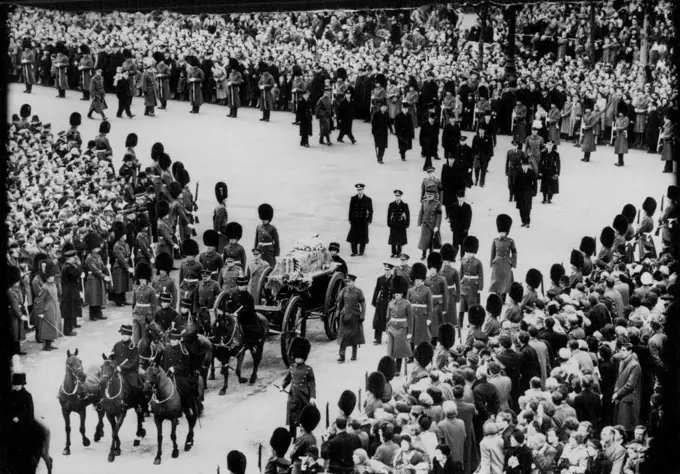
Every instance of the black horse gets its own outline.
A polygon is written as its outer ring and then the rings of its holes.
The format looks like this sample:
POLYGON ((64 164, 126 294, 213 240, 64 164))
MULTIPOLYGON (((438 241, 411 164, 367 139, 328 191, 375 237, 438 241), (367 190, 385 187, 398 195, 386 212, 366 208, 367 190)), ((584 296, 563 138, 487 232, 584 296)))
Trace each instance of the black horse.
POLYGON ((163 353, 167 342, 163 331, 159 324, 155 322, 152 322, 146 326, 147 337, 140 339, 137 346, 140 363, 139 365, 141 373, 145 372, 148 367, 154 362, 159 355, 163 353))

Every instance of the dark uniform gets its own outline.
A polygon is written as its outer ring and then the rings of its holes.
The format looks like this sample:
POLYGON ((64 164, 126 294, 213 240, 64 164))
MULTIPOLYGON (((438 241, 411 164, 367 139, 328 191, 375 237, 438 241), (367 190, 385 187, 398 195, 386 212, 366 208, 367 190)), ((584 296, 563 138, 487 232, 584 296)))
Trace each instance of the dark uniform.
POLYGON ((215 251, 215 250, 211 248, 199 256, 199 261, 204 269, 207 269, 211 271, 211 276, 215 282, 217 281, 219 272, 222 267, 224 263, 222 256, 215 251))
POLYGON ((392 256, 397 257, 401 252, 403 246, 407 244, 407 230, 410 225, 410 212, 408 204, 402 201, 394 201, 389 204, 387 214, 387 225, 390 230, 388 244, 391 245, 392 256))
POLYGON ((301 96, 298 102, 297 102, 295 115, 297 124, 299 125, 300 145, 307 147, 309 146, 309 137, 313 134, 312 110, 308 100, 301 96))
POLYGON ((366 245, 369 241, 369 232, 368 225, 372 222, 373 210, 372 202, 371 198, 365 195, 361 197, 355 195, 350 199, 349 213, 350 229, 346 240, 351 244, 352 256, 363 255, 366 245))
POLYGON ((226 261, 228 257, 232 257, 235 261, 239 262, 243 269, 247 268, 246 263, 247 258, 246 253, 244 247, 237 243, 229 243, 222 249, 222 256, 224 261, 226 261))
POLYGON ((176 285, 174 280, 170 276, 166 275, 157 275, 153 280, 151 284, 157 295, 164 293, 170 293, 172 296, 171 306, 174 308, 177 307, 178 299, 178 294, 176 285))
POLYGON ((475 185, 479 184, 482 187, 484 187, 486 174, 488 169, 488 165, 493 153, 493 144, 490 136, 484 133, 484 136, 478 135, 474 136, 472 145, 472 149, 474 160, 475 185))
POLYGON ((337 140, 340 143, 346 134, 354 145, 355 141, 352 131, 352 125, 355 114, 354 104, 351 100, 347 100, 344 96, 339 102, 337 108, 337 114, 339 133, 337 140))
POLYGON ((218 283, 220 286, 222 291, 227 292, 230 298, 237 294, 238 290, 236 279, 243 274, 243 270, 237 264, 232 266, 226 266, 220 271, 218 279, 218 283))
POLYGON ((174 322, 178 316, 178 312, 170 306, 166 307, 168 308, 159 307, 154 317, 154 321, 161 326, 162 330, 166 332, 172 329, 174 322))
POLYGON ((344 362, 345 358, 345 354, 347 346, 352 346, 352 360, 356 360, 357 350, 357 346, 365 343, 362 324, 365 318, 366 304, 363 292, 358 288, 353 288, 345 287, 338 297, 337 308, 339 315, 339 325, 337 337, 340 347, 340 356, 339 361, 344 362))
POLYGON ((195 260, 190 261, 186 260, 180 265, 179 276, 180 285, 179 286, 179 298, 180 302, 183 298, 194 299, 194 292, 201 277, 201 274, 203 267, 199 262, 195 260))
POLYGON ((139 359, 138 350, 135 344, 131 341, 119 341, 115 344, 110 356, 111 359, 121 371, 126 387, 126 391, 142 389, 142 380, 138 372, 139 364, 139 359))
POLYGON ((561 169, 561 163, 559 153, 553 149, 552 151, 548 152, 546 151, 542 153, 540 164, 541 182, 540 190, 543 194, 543 203, 547 202, 550 203, 553 195, 559 193, 559 176, 561 169))
POLYGON ((382 163, 385 150, 388 146, 388 133, 394 133, 392 125, 388 113, 378 110, 371 116, 371 128, 374 139, 374 145, 376 149, 376 155, 378 163, 382 163))
POLYGON ((157 306, 157 297, 156 292, 153 287, 147 285, 136 287, 133 293, 132 307, 133 321, 133 331, 132 340, 136 345, 141 339, 147 340, 147 325, 153 321, 157 306))
POLYGON ((299 364, 291 364, 288 372, 282 384, 282 390, 290 385, 289 394, 287 404, 287 413, 286 424, 291 426, 291 432, 294 432, 294 426, 297 422, 300 415, 305 406, 309 404, 311 399, 316 398, 316 388, 315 375, 313 369, 305 363, 299 364))
POLYGON ((193 407, 193 401, 197 396, 197 392, 190 382, 191 370, 191 359, 190 354, 186 347, 181 342, 176 345, 167 345, 163 353, 163 360, 161 366, 167 372, 173 369, 176 385, 182 399, 183 405, 188 404, 193 407))
POLYGON ((411 150, 412 148, 412 141, 415 137, 414 127, 412 118, 405 112, 407 107, 403 107, 399 114, 397 114, 394 120, 394 131, 397 138, 399 151, 402 161, 405 161, 406 151, 411 150))
POLYGON ((259 224, 256 229, 254 248, 261 248, 262 254, 262 259, 266 261, 273 268, 276 264, 276 259, 280 254, 279 238, 277 228, 268 223, 266 224, 259 224))
POLYGON ((433 335, 431 342, 435 347, 437 343, 437 332, 440 325, 444 323, 444 314, 447 313, 449 304, 449 293, 447 285, 447 280, 442 276, 437 273, 434 277, 427 276, 423 284, 430 289, 432 300, 431 327, 433 335))
POLYGON ((206 282, 201 280, 197 285, 195 295, 195 307, 198 312, 203 307, 213 309, 217 296, 221 293, 219 284, 214 280, 211 279, 206 282))
POLYGON ((521 169, 521 163, 525 156, 524 152, 518 149, 518 150, 511 149, 507 153, 506 160, 505 173, 508 179, 507 181, 509 193, 509 201, 511 202, 515 196, 514 182, 517 174, 521 169))
POLYGON ((387 310, 389 303, 392 298, 394 293, 392 287, 393 277, 391 276, 380 275, 377 279, 372 299, 372 306, 375 307, 375 312, 373 320, 374 338, 374 344, 380 344, 382 341, 382 334, 386 329, 386 322, 387 310))
POLYGON ((525 173, 521 168, 515 178, 516 207, 519 209, 520 215, 522 222, 522 226, 529 226, 531 221, 530 217, 532 205, 532 199, 535 194, 536 180, 536 175, 530 166, 525 173))
POLYGON ((146 231, 142 230, 136 236, 134 249, 135 253, 135 265, 143 262, 151 265, 151 261, 154 257, 153 251, 151 247, 151 238, 150 234, 146 231))

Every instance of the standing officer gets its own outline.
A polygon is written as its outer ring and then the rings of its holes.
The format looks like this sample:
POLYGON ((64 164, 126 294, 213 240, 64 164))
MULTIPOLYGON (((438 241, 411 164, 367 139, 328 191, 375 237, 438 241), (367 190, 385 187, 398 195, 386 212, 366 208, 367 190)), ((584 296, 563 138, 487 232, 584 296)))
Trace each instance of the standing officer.
POLYGON ((212 271, 207 268, 203 268, 201 275, 202 279, 198 284, 194 293, 194 306, 196 314, 203 308, 213 309, 215 301, 221 290, 219 284, 212 277, 212 271))
POLYGON ((552 195, 559 193, 559 176, 561 169, 561 163, 559 154, 555 149, 555 143, 549 140, 546 144, 546 150, 542 153, 540 165, 541 181, 541 191, 543 195, 543 204, 552 202, 552 195))
POLYGON ((229 256, 226 260, 224 268, 220 272, 218 279, 218 283, 221 287, 221 290, 227 293, 230 299, 238 292, 237 278, 244 273, 233 257, 229 256))
POLYGON ((260 305, 260 295, 258 291, 260 287, 260 281, 262 278, 264 273, 270 266, 267 262, 262 259, 262 250, 259 248, 252 248, 253 260, 248 265, 246 269, 246 276, 248 279, 248 291, 251 295, 256 305, 260 305))
POLYGON ((273 207, 265 203, 258 206, 258 213, 261 223, 257 226, 255 234, 255 239, 253 248, 260 248, 262 252, 262 257, 273 269, 276 264, 276 259, 280 254, 280 248, 278 232, 276 228, 271 223, 274 213, 273 207))
MULTIPOLYGON (((78 68, 80 75, 81 85, 83 96, 80 100, 85 101, 90 100, 90 84, 92 76, 92 70, 94 67, 94 62, 90 54, 90 47, 84 44, 80 46, 81 57, 78 64, 78 68)), ((27 82, 27 88, 31 87, 27 82)), ((23 54, 22 56, 22 64, 23 62, 23 54)))
POLYGON ((368 226, 372 223, 373 209, 371 198, 364 194, 365 185, 360 183, 355 185, 357 194, 350 199, 349 214, 350 229, 346 240, 351 244, 352 257, 359 255, 363 256, 366 244, 369 242, 369 235, 368 226))
POLYGON ((157 87, 160 105, 159 110, 167 110, 167 101, 170 96, 170 80, 172 72, 170 66, 166 63, 164 54, 160 52, 153 53, 153 56, 156 61, 156 75, 157 87))
POLYGON ((405 161, 406 151, 411 150, 412 148, 412 141, 415 137, 413 121, 408 112, 409 102, 408 100, 404 99, 402 103, 402 107, 400 111, 396 116, 394 120, 394 129, 398 142, 399 151, 402 161, 405 161))
POLYGON ((424 170, 428 173, 421 183, 421 200, 425 198, 426 190, 430 187, 435 187, 438 200, 442 203, 443 195, 443 181, 435 176, 435 168, 431 166, 424 170))
POLYGON ((339 325, 337 337, 340 345, 338 363, 345 362, 346 347, 351 345, 352 349, 351 361, 355 361, 357 357, 357 346, 365 343, 362 325, 365 317, 366 308, 366 304, 363 292, 355 286, 356 276, 349 274, 346 277, 346 286, 341 292, 338 298, 336 309, 339 321, 339 325))
POLYGON ((484 126, 480 126, 477 135, 474 136, 472 146, 472 150, 475 161, 479 160, 479 166, 475 165, 475 184, 484 187, 486 174, 488 169, 488 165, 493 153, 493 145, 490 137, 486 134, 486 130, 484 126))
POLYGON ((337 108, 337 117, 339 129, 339 134, 337 140, 338 142, 343 143, 343 138, 346 134, 350 139, 352 144, 357 143, 352 133, 352 125, 355 115, 354 104, 352 100, 352 91, 348 89, 344 92, 344 97, 339 102, 337 108))
MULTIPOLYGON (((22 41, 22 47, 23 51, 21 57, 22 76, 26 88, 24 92, 30 94, 32 90, 32 85, 36 83, 35 74, 36 60, 35 53, 31 48, 31 40, 25 37, 22 41)), ((87 96, 89 93, 89 83, 87 88, 83 88, 83 100, 90 100, 87 96)), ((81 52, 83 52, 82 48, 88 46, 84 45, 81 48, 81 52)), ((83 57, 85 57, 90 55, 84 55, 83 57)))
POLYGON ((410 212, 408 204, 401 200, 403 193, 401 190, 394 190, 395 200, 389 204, 387 214, 387 225, 390 230, 388 244, 391 245, 391 258, 397 258, 401 253, 402 247, 407 244, 407 230, 410 225, 410 212))
POLYGON ((203 101, 202 85, 204 78, 204 71, 200 68, 198 59, 194 56, 190 56, 186 59, 189 66, 187 76, 190 94, 190 101, 192 108, 190 113, 198 114, 203 101))
POLYGON ((371 127, 374 138, 374 143, 376 150, 376 155, 378 163, 382 164, 385 150, 388 146, 388 134, 394 134, 393 128, 387 112, 387 103, 382 103, 377 111, 372 114, 371 121, 371 127))
POLYGON ((517 174, 514 185, 516 196, 516 206, 519 210, 522 223, 522 227, 530 227, 530 216, 532 205, 532 201, 534 194, 534 190, 536 186, 536 175, 530 165, 529 159, 525 157, 522 162, 521 170, 517 174))
POLYGON ((523 104, 521 99, 518 98, 516 101, 516 105, 513 111, 513 120, 512 129, 513 139, 520 144, 524 143, 526 136, 526 127, 527 107, 523 104))
POLYGON ((323 95, 317 102, 315 109, 315 114, 319 122, 320 133, 319 144, 324 144, 324 137, 326 141, 325 145, 332 146, 330 138, 333 111, 331 98, 332 88, 326 87, 323 95))
POLYGON ((273 99, 272 90, 276 84, 274 78, 268 71, 268 67, 266 63, 260 61, 258 68, 260 75, 258 84, 260 91, 260 110, 264 113, 260 121, 269 122, 271 111, 273 108, 274 103, 273 99))
POLYGON ((437 150, 439 143, 439 130, 438 126, 435 122, 436 116, 432 114, 429 114, 426 121, 423 122, 420 132, 420 144, 426 161, 422 170, 426 170, 432 166, 432 158, 439 159, 437 155, 437 150))
POLYGON ((316 384, 314 371, 306 362, 311 349, 311 345, 308 340, 297 336, 291 343, 290 352, 290 357, 293 361, 280 388, 281 392, 290 386, 289 394, 287 402, 287 422, 291 436, 293 439, 296 435, 296 427, 301 414, 305 407, 309 405, 315 405, 316 391, 316 384))
POLYGON ((507 181, 509 193, 509 202, 512 202, 515 196, 514 187, 514 181, 517 173, 521 168, 521 162, 525 156, 523 151, 521 149, 521 144, 517 141, 513 139, 512 143, 512 147, 507 153, 506 159, 505 174, 508 179, 507 181))
POLYGON ((535 183, 534 196, 537 192, 537 185, 540 168, 541 153, 544 148, 544 140, 538 133, 538 128, 532 125, 532 132, 530 136, 526 138, 525 142, 526 158, 528 159, 536 179, 535 183))
POLYGON ((514 240, 507 236, 512 226, 512 218, 506 214, 499 214, 496 219, 496 225, 499 236, 494 239, 491 249, 491 280, 488 292, 500 295, 502 301, 505 301, 505 295, 509 292, 513 279, 512 269, 517 267, 517 251, 514 240))
POLYGON ((382 343, 382 334, 386 329, 386 318, 388 305, 393 295, 392 285, 394 264, 387 262, 383 262, 384 274, 378 277, 374 291, 371 304, 375 308, 375 312, 373 320, 374 338, 373 345, 379 345, 382 343))
POLYGON ((584 156, 581 161, 585 162, 589 162, 591 153, 596 151, 596 142, 594 130, 595 125, 599 122, 599 114, 594 114, 592 111, 592 105, 587 102, 584 104, 585 112, 582 119, 581 138, 582 143, 581 145, 584 156))
POLYGON ((624 165, 624 155, 628 153, 628 133, 627 131, 630 123, 629 119, 626 115, 627 111, 627 106, 623 103, 619 104, 618 116, 613 124, 614 128, 613 132, 615 135, 614 147, 615 147, 614 151, 618 156, 618 161, 615 165, 620 167, 624 165))
POLYGON ((421 234, 418 247, 422 252, 421 260, 427 258, 427 250, 431 251, 441 246, 441 238, 439 232, 442 218, 441 203, 434 198, 438 191, 433 185, 426 190, 425 198, 422 202, 417 225, 421 227, 421 234))
POLYGON ((312 114, 310 102, 309 103, 310 94, 310 90, 305 90, 302 94, 301 98, 297 101, 296 110, 296 122, 299 126, 299 134, 301 138, 300 142, 300 146, 309 147, 309 137, 313 135, 312 128, 312 114))
POLYGON ((236 59, 230 57, 229 62, 229 74, 227 80, 227 89, 228 93, 227 97, 227 101, 229 109, 229 113, 228 117, 237 118, 237 113, 240 106, 240 87, 243 82, 242 74, 238 70, 238 63, 236 59))
MULTIPOLYGON (((471 207, 465 200, 465 190, 459 190, 457 193, 457 201, 451 205, 447 211, 449 217, 450 225, 453 235, 452 243, 453 249, 453 262, 455 260, 459 250, 468 234, 471 223, 472 215, 472 211, 471 207)), ((464 249, 461 254, 461 258, 465 253, 464 249)))

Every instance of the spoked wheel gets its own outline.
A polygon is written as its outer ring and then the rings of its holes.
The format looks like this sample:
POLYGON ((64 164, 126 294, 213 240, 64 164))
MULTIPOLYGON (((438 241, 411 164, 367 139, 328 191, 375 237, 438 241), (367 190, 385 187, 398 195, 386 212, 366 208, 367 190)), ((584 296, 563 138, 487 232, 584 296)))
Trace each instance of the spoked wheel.
POLYGON ((344 274, 336 271, 331 278, 327 288, 324 304, 324 328, 328 338, 332 341, 336 339, 338 330, 339 322, 338 317, 335 313, 335 308, 339 294, 345 286, 344 274))
POLYGON ((270 267, 265 269, 259 280, 257 290, 257 297, 254 305, 261 305, 266 303, 270 298, 270 292, 265 287, 269 276, 273 269, 274 268, 270 267))
POLYGON ((304 311, 301 298, 296 295, 289 300, 283 316, 280 339, 282 359, 286 366, 290 365, 289 355, 292 342, 296 337, 305 337, 306 331, 305 311, 304 311))

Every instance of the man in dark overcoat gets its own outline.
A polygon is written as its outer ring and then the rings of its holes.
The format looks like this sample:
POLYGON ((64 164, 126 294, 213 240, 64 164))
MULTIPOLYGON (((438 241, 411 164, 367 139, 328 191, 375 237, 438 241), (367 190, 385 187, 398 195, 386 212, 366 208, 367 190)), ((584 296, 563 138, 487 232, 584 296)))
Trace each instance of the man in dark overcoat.
POLYGON ((436 116, 430 113, 426 119, 422 124, 420 132, 420 144, 426 160, 422 170, 426 170, 432 166, 432 160, 433 158, 437 159, 437 150, 439 143, 439 130, 438 126, 435 122, 436 120, 436 116))
POLYGON ((536 176, 530 164, 529 160, 525 157, 522 161, 521 170, 516 174, 514 185, 516 200, 516 206, 519 210, 522 223, 522 227, 530 227, 530 217, 536 181, 536 176))
POLYGON ((466 144, 467 136, 463 135, 460 138, 460 143, 457 147, 455 153, 456 158, 462 162, 466 170, 465 183, 466 187, 471 187, 473 182, 472 179, 472 173, 474 160, 472 150, 470 146, 466 144))
POLYGON ((405 161, 406 151, 411 150, 412 148, 412 141, 415 135, 414 133, 413 122, 408 112, 409 102, 404 99, 400 112, 395 116, 394 123, 394 129, 398 142, 399 151, 402 161, 405 161))
POLYGON ((552 195, 559 193, 559 176, 561 169, 560 155, 555 149, 555 143, 549 140, 546 144, 546 150, 542 152, 540 164, 540 174, 541 183, 540 190, 543 195, 543 204, 552 202, 552 195))
POLYGON ((374 338, 373 345, 380 345, 382 342, 382 334, 386 329, 386 321, 388 305, 392 298, 394 293, 392 288, 393 280, 393 270, 395 265, 388 262, 383 262, 384 274, 378 277, 376 282, 371 305, 375 308, 375 312, 373 320, 374 338))
POLYGON ((391 258, 397 258, 401 253, 403 246, 407 244, 407 229, 410 225, 410 212, 408 204, 401 200, 403 193, 401 190, 394 190, 395 200, 388 205, 387 219, 387 225, 390 230, 388 244, 391 245, 391 258))
POLYGON ((337 138, 338 142, 342 143, 345 135, 348 136, 353 144, 356 142, 352 132, 352 125, 355 114, 355 105, 352 99, 352 89, 347 89, 337 106, 337 117, 339 130, 339 134, 337 138))
POLYGON ((371 127, 374 138, 374 142, 376 150, 376 155, 378 163, 382 164, 385 150, 388 146, 388 134, 394 134, 393 128, 387 111, 387 103, 382 103, 377 111, 372 114, 371 121, 371 127))
POLYGON ((624 343, 620 349, 619 353, 621 357, 619 364, 619 369, 612 397, 614 405, 614 419, 615 423, 622 425, 629 438, 635 428, 640 422, 641 378, 641 368, 637 358, 634 356, 632 344, 628 343, 624 343))
MULTIPOLYGON (((457 200, 447 208, 448 217, 453 235, 453 260, 454 262, 460 248, 461 248, 465 239, 468 235, 472 217, 472 210, 470 205, 465 200, 465 190, 461 189, 457 191, 457 200)), ((462 249, 461 258, 466 252, 462 249)))
POLYGON ((296 105, 296 121, 299 126, 300 146, 309 147, 309 137, 313 135, 312 128, 312 115, 311 105, 309 101, 310 94, 310 90, 305 90, 296 105))
POLYGON ((462 133, 455 116, 453 114, 449 116, 448 124, 447 122, 444 126, 442 134, 442 144, 445 154, 445 158, 454 157, 457 145, 459 144, 462 133))
POLYGON ((316 384, 314 370, 306 363, 311 347, 309 341, 300 337, 296 337, 291 344, 289 357, 292 363, 281 386, 281 391, 290 386, 287 404, 287 423, 292 438, 296 438, 296 428, 302 412, 307 405, 315 405, 316 391, 316 384))
POLYGON ((324 137, 326 140, 325 145, 331 146, 330 134, 332 125, 332 103, 331 98, 332 88, 326 88, 323 95, 316 104, 315 109, 315 114, 319 122, 320 133, 319 144, 324 144, 324 137))
POLYGON ((363 292, 355 286, 356 276, 349 274, 345 278, 346 286, 338 296, 336 309, 335 309, 339 322, 337 338, 340 346, 338 362, 341 363, 345 362, 346 347, 351 345, 352 349, 351 361, 355 361, 357 357, 357 351, 358 345, 364 344, 365 340, 363 330, 363 322, 365 318, 366 308, 366 302, 363 292))
POLYGON ((490 137, 486 132, 486 128, 481 124, 478 129, 478 133, 473 137, 472 150, 475 161, 475 184, 484 187, 486 174, 488 169, 488 165, 493 153, 493 145, 490 137), (477 165, 477 160, 479 161, 477 165))
POLYGON ((109 356, 110 360, 115 363, 123 378, 127 390, 142 390, 142 380, 138 372, 139 366, 139 356, 137 346, 131 341, 132 331, 132 326, 129 324, 123 324, 119 331, 122 339, 115 344, 109 356))
POLYGON ((524 152, 521 149, 521 144, 514 139, 512 142, 512 148, 507 152, 505 170, 505 174, 508 178, 509 202, 512 202, 515 196, 514 183, 517 173, 521 168, 521 163, 525 156, 524 152))
POLYGON ((372 222, 373 210, 372 199, 364 194, 365 185, 360 183, 355 185, 358 193, 350 199, 349 213, 350 229, 346 240, 351 244, 352 256, 363 255, 366 245, 369 241, 368 225, 372 222))

